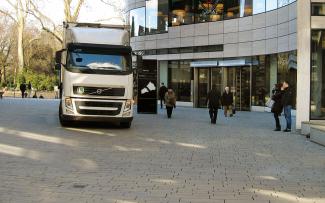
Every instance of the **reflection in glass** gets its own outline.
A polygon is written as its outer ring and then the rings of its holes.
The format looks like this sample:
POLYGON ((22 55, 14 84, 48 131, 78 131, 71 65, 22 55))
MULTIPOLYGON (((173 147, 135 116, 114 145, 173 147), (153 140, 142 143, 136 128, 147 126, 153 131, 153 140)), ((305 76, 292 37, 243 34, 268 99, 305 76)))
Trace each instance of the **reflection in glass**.
POLYGON ((171 61, 169 62, 168 75, 168 86, 172 88, 174 91, 176 95, 177 101, 181 101, 190 102, 191 100, 191 88, 192 70, 190 66, 189 62, 183 61, 171 61))
POLYGON ((253 0, 253 14, 257 14, 265 12, 266 8, 265 0, 253 0))
POLYGON ((224 19, 232 19, 237 18, 239 17, 240 5, 239 0, 226 0, 224 3, 224 10, 225 14, 224 15, 224 19))
POLYGON ((171 0, 170 3, 170 19, 169 17, 170 25, 173 26, 177 26, 185 24, 190 24, 194 23, 194 5, 193 0, 171 0))
POLYGON ((140 36, 141 36, 145 34, 145 7, 141 7, 130 11, 130 17, 131 33, 131 37, 140 36))
MULTIPOLYGON (((297 52, 295 51, 290 51, 292 52, 280 53, 278 55, 278 74, 277 79, 278 77, 278 83, 283 83, 281 82, 285 81, 289 82, 289 84, 294 92, 294 95, 296 95, 295 89, 297 86, 297 52)), ((294 108, 296 103, 294 99, 294 108)), ((296 96, 293 97, 296 98, 296 96)))
POLYGON ((253 11, 253 9, 252 0, 240 0, 240 17, 251 16, 253 11))
POLYGON ((146 34, 152 34, 163 33, 168 31, 168 0, 149 0, 147 1, 146 2, 146 34))
POLYGON ((312 36, 311 55, 312 59, 311 76, 311 103, 310 101, 311 107, 310 106, 311 113, 311 119, 325 119, 325 30, 312 30, 312 36))
POLYGON ((312 16, 325 16, 325 3, 312 3, 311 8, 312 6, 312 16))
POLYGON ((270 68, 267 63, 269 63, 268 59, 267 61, 267 56, 259 56, 254 59, 258 61, 258 65, 254 66, 253 65, 252 76, 252 105, 255 106, 265 106, 265 102, 267 97, 269 97, 270 83, 270 68))
POLYGON ((266 0, 266 11, 270 11, 276 9, 277 9, 277 4, 278 6, 277 2, 278 4, 277 0, 266 0))
POLYGON ((278 8, 288 5, 288 0, 278 0, 278 8))
POLYGON ((206 100, 207 102, 207 97, 209 89, 209 69, 207 68, 199 68, 198 71, 198 101, 199 107, 206 107, 207 105, 206 100))
POLYGON ((210 22, 222 20, 223 16, 223 8, 224 10, 223 0, 198 0, 196 8, 197 8, 196 17, 196 21, 197 23, 206 22, 210 22))

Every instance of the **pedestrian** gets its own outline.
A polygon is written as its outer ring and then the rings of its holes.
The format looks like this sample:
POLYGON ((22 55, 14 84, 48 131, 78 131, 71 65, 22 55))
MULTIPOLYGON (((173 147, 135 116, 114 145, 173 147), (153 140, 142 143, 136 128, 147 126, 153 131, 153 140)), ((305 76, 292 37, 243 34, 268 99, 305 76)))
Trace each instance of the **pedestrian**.
POLYGON ((279 117, 280 116, 283 109, 282 102, 282 93, 281 89, 282 85, 280 82, 279 84, 275 84, 275 86, 273 90, 272 89, 273 96, 272 94, 272 99, 274 102, 273 107, 272 105, 271 111, 274 115, 275 120, 276 124, 276 127, 274 131, 281 131, 281 127, 279 117))
POLYGON ((218 111, 219 107, 220 109, 220 105, 221 93, 217 90, 217 86, 215 85, 213 85, 212 88, 213 89, 209 91, 207 98, 207 105, 209 109, 209 113, 211 121, 211 124, 216 124, 217 117, 218 111))
POLYGON ((281 100, 283 106, 285 119, 286 119, 286 125, 287 123, 286 129, 283 130, 283 132, 291 132, 291 122, 292 124, 291 112, 293 104, 293 93, 291 88, 288 82, 286 81, 284 81, 281 88, 282 95, 282 99, 281 100))
POLYGON ((27 86, 28 97, 31 97, 32 91, 32 86, 30 81, 27 86))
POLYGON ((165 95, 167 91, 167 87, 163 84, 165 83, 161 83, 161 86, 159 90, 159 97, 160 101, 161 109, 163 108, 163 103, 165 103, 165 95))
POLYGON ((224 108, 224 114, 226 118, 228 115, 229 114, 231 118, 233 115, 233 95, 230 91, 230 88, 229 87, 225 87, 225 91, 224 91, 221 99, 222 105, 224 108))
POLYGON ((167 92, 165 94, 165 101, 167 112, 167 117, 170 118, 171 118, 172 112, 173 112, 173 108, 176 108, 176 97, 174 91, 170 88, 168 88, 167 92))
POLYGON ((23 99, 25 97, 26 85, 27 84, 24 83, 20 84, 20 89, 22 97, 23 99))

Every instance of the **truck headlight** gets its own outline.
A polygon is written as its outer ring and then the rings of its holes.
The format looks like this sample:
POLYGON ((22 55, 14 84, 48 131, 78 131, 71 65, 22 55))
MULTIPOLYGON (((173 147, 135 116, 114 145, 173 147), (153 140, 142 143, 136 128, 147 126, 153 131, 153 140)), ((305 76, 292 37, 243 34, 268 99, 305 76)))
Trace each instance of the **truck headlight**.
POLYGON ((72 100, 71 98, 65 98, 65 104, 66 108, 71 109, 73 109, 72 100))
POLYGON ((124 112, 129 111, 132 109, 133 101, 134 100, 127 100, 125 104, 124 111, 124 112))

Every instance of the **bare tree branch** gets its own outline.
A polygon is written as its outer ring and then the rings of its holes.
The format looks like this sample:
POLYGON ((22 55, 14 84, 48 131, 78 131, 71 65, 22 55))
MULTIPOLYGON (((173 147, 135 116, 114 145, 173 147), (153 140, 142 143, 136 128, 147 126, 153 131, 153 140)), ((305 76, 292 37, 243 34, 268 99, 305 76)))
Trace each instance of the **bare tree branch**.
POLYGON ((76 8, 73 14, 72 19, 74 22, 77 21, 78 18, 80 13, 81 8, 84 3, 84 0, 79 0, 76 8))
POLYGON ((17 19, 13 17, 13 15, 6 11, 0 9, 0 13, 5 14, 3 15, 7 16, 15 22, 17 22, 17 19))
POLYGON ((55 31, 55 27, 56 27, 54 22, 48 17, 41 12, 37 7, 33 1, 31 1, 31 9, 27 12, 30 14, 38 20, 41 25, 42 29, 43 30, 50 34, 61 43, 63 42, 62 37, 58 34, 55 31), (52 25, 53 29, 50 29, 50 28, 46 26, 44 21, 46 21, 50 23, 52 25))

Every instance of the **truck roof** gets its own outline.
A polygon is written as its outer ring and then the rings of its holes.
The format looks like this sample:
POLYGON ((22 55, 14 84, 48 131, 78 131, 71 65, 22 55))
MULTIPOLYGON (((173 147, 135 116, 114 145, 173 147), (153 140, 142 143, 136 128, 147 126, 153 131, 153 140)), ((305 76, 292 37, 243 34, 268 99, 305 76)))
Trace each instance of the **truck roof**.
POLYGON ((65 33, 65 44, 74 43, 96 44, 113 45, 118 45, 129 46, 129 33, 126 26, 114 25, 108 25, 88 23, 64 23, 65 33))

